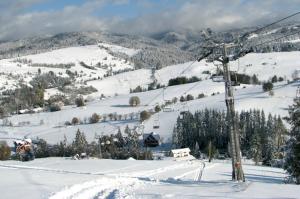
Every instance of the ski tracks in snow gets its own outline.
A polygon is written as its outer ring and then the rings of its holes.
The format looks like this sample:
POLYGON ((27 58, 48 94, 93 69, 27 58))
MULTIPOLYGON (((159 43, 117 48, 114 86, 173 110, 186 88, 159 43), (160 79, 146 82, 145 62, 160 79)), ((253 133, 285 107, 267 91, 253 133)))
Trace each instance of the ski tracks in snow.
POLYGON ((180 175, 174 177, 175 180, 179 180, 185 178, 183 177, 189 176, 193 174, 194 174, 193 179, 193 181, 200 181, 202 177, 202 174, 204 170, 205 166, 205 162, 198 162, 200 163, 198 168, 195 169, 184 173, 180 175))
MULTIPOLYGON (((202 174, 205 168, 209 168, 215 166, 215 164, 210 165, 205 167, 205 162, 194 160, 192 161, 186 161, 150 170, 140 170, 136 172, 122 173, 116 173, 116 172, 130 168, 138 167, 141 165, 133 165, 120 169, 114 169, 103 172, 83 172, 51 169, 49 168, 27 166, 13 165, 0 165, 0 167, 15 169, 26 169, 60 173, 73 174, 93 175, 97 176, 101 175, 102 177, 96 180, 90 181, 72 186, 56 193, 49 198, 54 199, 79 199, 116 198, 128 198, 126 199, 134 198, 134 190, 142 186, 146 186, 147 183, 156 183, 162 180, 172 181, 173 180, 181 180, 190 179, 197 182, 201 180, 202 174)), ((238 189, 240 188, 236 187, 234 188, 238 189)))
POLYGON ((143 185, 142 181, 136 178, 105 178, 107 177, 92 181, 91 181, 76 185, 74 185, 51 196, 49 199, 102 199, 107 198, 114 199, 112 198, 120 199, 124 199, 122 198, 129 199, 134 198, 134 189, 135 189, 143 185))
POLYGON ((169 174, 174 175, 169 177, 169 179, 181 180, 185 177, 193 174, 194 172, 193 179, 195 181, 200 181, 203 170, 205 166, 204 162, 190 161, 192 162, 185 162, 173 165, 155 169, 139 171, 137 172, 113 174, 109 173, 103 177, 95 181, 91 181, 76 185, 70 187, 57 193, 50 197, 50 199, 79 199, 116 198, 126 198, 128 199, 135 198, 134 194, 134 190, 141 187, 145 187, 147 183, 157 183, 157 180, 160 181, 159 177, 163 175, 169 174), (197 167, 197 168, 174 177, 175 172, 189 169, 197 167))

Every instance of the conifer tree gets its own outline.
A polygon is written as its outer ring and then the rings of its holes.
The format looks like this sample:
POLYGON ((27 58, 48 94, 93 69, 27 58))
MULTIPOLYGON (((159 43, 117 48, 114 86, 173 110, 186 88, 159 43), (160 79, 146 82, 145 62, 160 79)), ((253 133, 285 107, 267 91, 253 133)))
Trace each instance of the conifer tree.
POLYGON ((281 117, 277 117, 279 118, 276 118, 276 123, 274 128, 275 134, 275 158, 280 159, 282 159, 283 155, 281 152, 281 149, 284 145, 286 141, 285 138, 287 134, 287 131, 282 121, 281 117))
POLYGON ((118 145, 119 147, 123 147, 125 145, 125 141, 122 134, 120 127, 118 130, 118 134, 117 132, 116 137, 118 140, 118 145))
POLYGON ((75 139, 72 144, 72 146, 74 150, 74 152, 78 154, 86 152, 88 143, 86 139, 85 134, 78 129, 76 134, 75 139))
POLYGON ((299 97, 294 100, 294 106, 290 107, 289 116, 287 119, 291 126, 290 138, 287 145, 287 154, 285 160, 284 167, 291 176, 293 181, 297 184, 300 184, 300 163, 299 165, 300 159, 300 99, 299 97))
POLYGON ((275 142, 274 129, 274 123, 273 118, 271 114, 269 114, 266 128, 265 137, 265 141, 263 149, 263 164, 266 165, 271 166, 271 162, 274 158, 275 149, 275 145, 274 140, 275 142))
POLYGON ((259 132, 255 132, 251 140, 251 154, 255 163, 255 165, 258 165, 258 161, 259 163, 261 159, 261 142, 260 137, 258 133, 259 132))

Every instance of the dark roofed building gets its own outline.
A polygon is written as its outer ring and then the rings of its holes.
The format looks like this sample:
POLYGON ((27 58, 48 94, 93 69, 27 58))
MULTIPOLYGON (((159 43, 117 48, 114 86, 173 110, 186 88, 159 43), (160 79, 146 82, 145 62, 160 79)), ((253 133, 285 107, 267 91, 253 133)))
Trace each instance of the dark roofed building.
POLYGON ((147 147, 155 147, 160 145, 160 138, 159 134, 157 134, 153 132, 152 132, 148 134, 144 134, 143 136, 144 146, 147 147))

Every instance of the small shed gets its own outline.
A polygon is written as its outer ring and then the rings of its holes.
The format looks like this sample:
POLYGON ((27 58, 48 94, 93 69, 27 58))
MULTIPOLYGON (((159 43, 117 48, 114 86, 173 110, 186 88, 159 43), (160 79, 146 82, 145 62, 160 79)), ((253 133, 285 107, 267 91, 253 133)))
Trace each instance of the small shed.
POLYGON ((190 149, 188 148, 184 148, 180 149, 175 149, 171 150, 171 156, 177 158, 182 157, 186 157, 190 155, 190 149))
POLYGON ((152 132, 151 133, 145 134, 144 133, 143 138, 144 146, 147 147, 156 147, 160 145, 160 138, 159 134, 152 132))

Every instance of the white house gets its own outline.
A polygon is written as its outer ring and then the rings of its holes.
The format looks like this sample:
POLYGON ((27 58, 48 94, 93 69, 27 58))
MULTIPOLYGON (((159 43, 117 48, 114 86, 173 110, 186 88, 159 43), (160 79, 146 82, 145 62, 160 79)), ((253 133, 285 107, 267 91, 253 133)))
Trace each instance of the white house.
POLYGON ((185 148, 181 149, 175 149, 171 150, 171 156, 177 158, 182 157, 186 157, 190 155, 190 149, 188 148, 185 148))

